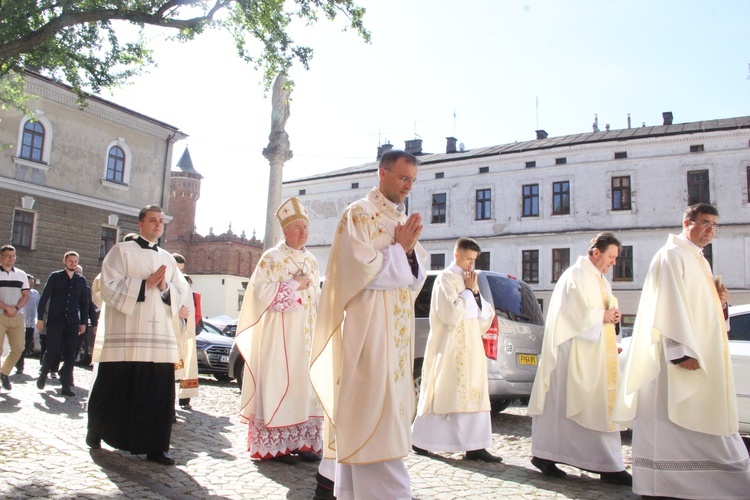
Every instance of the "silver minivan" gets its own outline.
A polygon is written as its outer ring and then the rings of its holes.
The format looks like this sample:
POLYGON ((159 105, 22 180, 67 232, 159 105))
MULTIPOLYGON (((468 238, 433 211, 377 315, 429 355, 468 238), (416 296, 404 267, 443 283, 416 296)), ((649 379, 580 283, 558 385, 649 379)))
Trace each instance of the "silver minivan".
MULTIPOLYGON (((486 358, 489 384, 489 393, 493 412, 499 412, 507 408, 514 399, 528 399, 535 377, 541 349, 544 326, 544 318, 539 304, 531 288, 522 281, 511 275, 488 271, 478 271, 478 282, 482 296, 494 305, 496 316, 489 331, 497 331, 497 360, 486 358)), ((437 272, 429 272, 424 285, 415 303, 415 314, 416 322, 414 376, 416 387, 419 391, 424 354, 429 330, 429 317, 432 289, 437 272)))

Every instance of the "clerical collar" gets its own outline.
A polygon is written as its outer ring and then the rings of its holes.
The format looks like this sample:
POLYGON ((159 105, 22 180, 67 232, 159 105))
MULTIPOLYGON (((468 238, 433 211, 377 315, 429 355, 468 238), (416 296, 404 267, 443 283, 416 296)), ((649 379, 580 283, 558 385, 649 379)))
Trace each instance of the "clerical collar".
POLYGON ((452 262, 448 269, 448 270, 457 274, 461 274, 461 275, 465 274, 465 271, 461 268, 454 262, 452 262))
POLYGON ((676 237, 685 242, 692 248, 696 251, 701 255, 703 255, 703 247, 698 246, 687 238, 684 233, 679 233, 681 234, 676 235, 676 237))
POLYGON ((146 249, 151 249, 155 251, 158 251, 158 247, 156 243, 147 240, 141 236, 139 236, 135 241, 141 248, 146 249))
POLYGON ((281 242, 281 249, 286 252, 297 256, 302 256, 306 255, 307 252, 305 247, 304 246, 299 250, 295 249, 290 246, 284 241, 281 242))
POLYGON ((402 220, 405 214, 405 207, 404 203, 396 204, 387 199, 380 191, 378 187, 374 186, 368 194, 367 197, 375 206, 381 210, 383 214, 397 221, 402 220))

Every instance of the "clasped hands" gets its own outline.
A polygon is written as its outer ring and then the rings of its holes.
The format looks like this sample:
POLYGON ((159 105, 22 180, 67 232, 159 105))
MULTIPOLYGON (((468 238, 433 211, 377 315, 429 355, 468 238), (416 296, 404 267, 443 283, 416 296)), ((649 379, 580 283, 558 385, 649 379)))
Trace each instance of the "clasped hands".
POLYGON ((166 272, 166 265, 162 265, 146 279, 146 288, 153 288, 154 286, 158 286, 159 290, 163 291, 167 289, 167 284, 165 280, 166 272))
POLYGON ((399 223, 395 229, 394 239, 396 243, 400 244, 408 256, 413 252, 423 228, 421 215, 418 213, 412 213, 404 224, 399 223))
POLYGON ((615 324, 620 322, 621 318, 621 311, 615 308, 613 309, 605 310, 603 320, 604 323, 610 323, 615 324))
POLYGON ((292 278, 300 284, 300 288, 304 289, 308 287, 312 284, 312 280, 309 275, 304 274, 301 270, 294 274, 292 278))
POLYGON ((464 276, 464 284, 466 288, 472 291, 475 295, 479 293, 478 280, 478 276, 475 270, 470 268, 471 269, 467 270, 464 276))

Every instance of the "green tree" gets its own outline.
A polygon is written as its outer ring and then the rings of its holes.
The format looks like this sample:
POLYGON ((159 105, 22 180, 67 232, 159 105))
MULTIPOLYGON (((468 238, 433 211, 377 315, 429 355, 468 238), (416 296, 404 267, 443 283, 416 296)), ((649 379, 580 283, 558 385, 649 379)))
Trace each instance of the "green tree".
POLYGON ((192 39, 209 29, 224 29, 230 33, 240 57, 262 71, 267 89, 276 73, 286 71, 296 60, 307 69, 313 53, 312 48, 296 45, 287 32, 290 25, 296 18, 311 26, 322 17, 333 20, 342 15, 347 21, 345 28, 355 29, 364 40, 369 42, 370 36, 363 24, 365 9, 356 5, 352 0, 14 0, 0 0, 0 103, 18 106, 21 79, 11 77, 27 68, 71 85, 80 97, 123 83, 155 62, 144 31, 153 27, 165 36, 184 41, 192 39))

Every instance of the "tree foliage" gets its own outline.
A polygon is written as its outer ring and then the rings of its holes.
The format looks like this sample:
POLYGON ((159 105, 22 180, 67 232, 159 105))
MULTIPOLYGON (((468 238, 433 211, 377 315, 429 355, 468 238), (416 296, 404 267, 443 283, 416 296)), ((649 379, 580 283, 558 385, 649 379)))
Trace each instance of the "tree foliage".
POLYGON ((68 83, 81 96, 123 83, 155 62, 143 29, 150 27, 161 28, 164 34, 184 41, 193 39, 207 29, 225 29, 231 34, 240 57, 262 71, 267 87, 276 73, 286 71, 296 60, 307 68, 313 53, 311 48, 295 44, 287 31, 294 18, 313 25, 322 17, 333 20, 340 16, 347 20, 346 28, 354 29, 368 42, 370 36, 363 24, 364 10, 351 0, 0 0, 0 80, 0 101, 16 103, 18 79, 7 78, 26 69, 33 69, 54 79, 68 83), (132 41, 121 33, 126 23, 135 28, 132 41))

